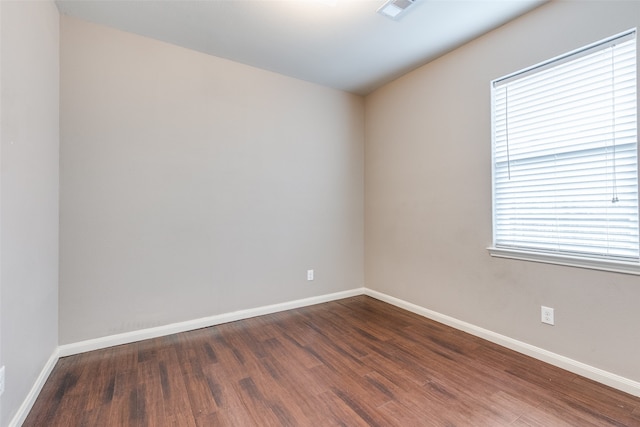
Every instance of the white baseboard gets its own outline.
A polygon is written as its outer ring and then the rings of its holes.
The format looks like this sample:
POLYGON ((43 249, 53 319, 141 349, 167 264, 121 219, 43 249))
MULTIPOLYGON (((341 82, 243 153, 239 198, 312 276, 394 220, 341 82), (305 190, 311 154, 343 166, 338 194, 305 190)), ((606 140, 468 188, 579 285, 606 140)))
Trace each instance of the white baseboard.
POLYGON ((58 350, 56 348, 46 363, 31 389, 15 415, 8 425, 10 427, 20 427, 26 419, 38 396, 56 364, 59 358, 58 350))
POLYGON ((452 327, 518 352, 582 376, 625 392, 640 398, 640 382, 629 379, 546 350, 491 331, 457 319, 399 299, 371 289, 365 288, 364 293, 369 296, 452 327))
POLYGON ((83 341, 75 343, 58 346, 59 357, 63 357, 105 348, 173 334, 221 324, 307 306, 364 294, 364 288, 358 288, 345 291, 297 300, 217 315, 156 327, 93 339, 83 341))

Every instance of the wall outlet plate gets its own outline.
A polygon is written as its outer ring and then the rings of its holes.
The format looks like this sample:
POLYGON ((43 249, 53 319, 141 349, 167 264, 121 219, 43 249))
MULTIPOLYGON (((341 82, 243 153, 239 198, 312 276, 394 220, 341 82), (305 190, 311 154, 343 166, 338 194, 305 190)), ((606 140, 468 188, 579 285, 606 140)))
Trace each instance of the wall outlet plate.
POLYGON ((554 309, 549 307, 541 306, 541 322, 546 324, 553 325, 554 325, 554 309))
POLYGON ((314 279, 314 270, 307 270, 307 280, 309 281, 313 281, 314 279))
POLYGON ((5 366, 1 366, 3 367, 0 367, 0 396, 4 393, 5 387, 5 366))

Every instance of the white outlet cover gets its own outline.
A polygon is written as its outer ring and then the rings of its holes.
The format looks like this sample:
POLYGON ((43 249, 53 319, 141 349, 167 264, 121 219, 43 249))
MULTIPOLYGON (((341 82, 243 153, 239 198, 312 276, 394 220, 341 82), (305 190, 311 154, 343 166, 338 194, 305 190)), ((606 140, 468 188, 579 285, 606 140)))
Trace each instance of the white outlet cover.
POLYGON ((314 280, 314 270, 307 270, 307 280, 310 281, 314 280))
POLYGON ((549 307, 541 306, 541 322, 546 324, 553 325, 554 325, 554 309, 549 307))
POLYGON ((0 396, 4 393, 5 387, 5 367, 3 366, 1 367, 0 368, 0 396))

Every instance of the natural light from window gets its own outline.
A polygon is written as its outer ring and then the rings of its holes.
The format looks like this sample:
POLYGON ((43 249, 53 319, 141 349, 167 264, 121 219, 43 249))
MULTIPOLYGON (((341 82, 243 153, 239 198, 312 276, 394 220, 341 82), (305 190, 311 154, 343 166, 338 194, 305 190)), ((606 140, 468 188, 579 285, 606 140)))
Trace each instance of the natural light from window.
POLYGON ((492 83, 493 164, 493 200, 494 242, 491 255, 512 257, 599 268, 638 271, 640 256, 638 193, 636 38, 633 30, 497 80, 492 83))

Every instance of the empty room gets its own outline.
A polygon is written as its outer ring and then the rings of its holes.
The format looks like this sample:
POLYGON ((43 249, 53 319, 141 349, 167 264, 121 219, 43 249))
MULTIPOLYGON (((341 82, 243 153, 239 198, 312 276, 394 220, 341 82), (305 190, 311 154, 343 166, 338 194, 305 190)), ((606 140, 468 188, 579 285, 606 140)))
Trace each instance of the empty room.
POLYGON ((638 43, 640 1, 587 0, 0 0, 0 427, 47 426, 640 426, 640 257, 638 177, 638 43))

